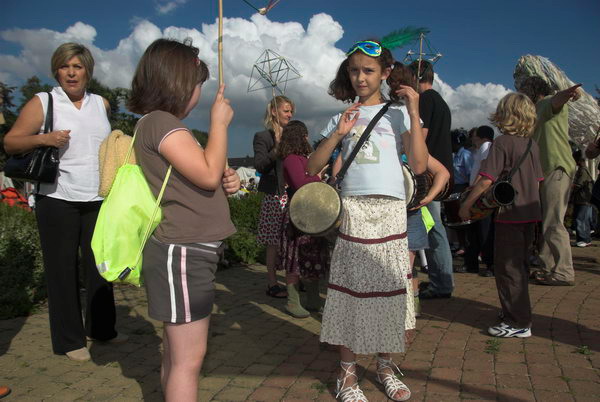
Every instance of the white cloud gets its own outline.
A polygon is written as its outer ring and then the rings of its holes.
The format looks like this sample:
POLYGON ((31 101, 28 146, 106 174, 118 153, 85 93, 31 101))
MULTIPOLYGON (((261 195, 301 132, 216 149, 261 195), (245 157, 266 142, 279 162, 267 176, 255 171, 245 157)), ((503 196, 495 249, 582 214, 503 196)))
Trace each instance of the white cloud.
POLYGON ((452 128, 461 128, 469 129, 476 126, 485 125, 490 125, 489 116, 495 110, 499 100, 511 91, 503 86, 498 84, 488 83, 484 84, 478 83, 467 83, 454 88, 443 82, 436 73, 433 88, 437 90, 448 104, 452 114, 452 128))
MULTIPOLYGON (((248 93, 247 89, 253 64, 266 48, 271 49, 290 60, 303 76, 299 79, 288 83, 286 94, 297 103, 297 118, 306 122, 313 137, 318 137, 318 132, 326 123, 329 117, 343 109, 345 105, 327 95, 327 88, 344 56, 344 52, 334 46, 342 38, 344 31, 340 24, 327 14, 314 15, 305 29, 299 22, 273 22, 265 16, 254 14, 250 19, 228 18, 224 19, 224 78, 227 85, 226 94, 235 109, 230 138, 230 156, 241 156, 252 153, 252 138, 254 133, 262 129, 261 123, 265 107, 272 94, 268 89, 248 93)), ((1 31, 0 38, 18 44, 22 49, 18 55, 0 54, 0 80, 14 86, 35 74, 51 78, 49 68, 51 54, 58 45, 66 41, 78 41, 89 47, 96 60, 94 75, 100 82, 111 87, 129 87, 137 62, 147 46, 157 38, 164 37, 179 39, 192 38, 194 46, 199 48, 200 58, 208 64, 212 77, 204 86, 202 99, 187 121, 191 127, 206 129, 208 125, 208 113, 217 85, 217 23, 203 24, 199 29, 173 26, 161 29, 147 20, 137 20, 129 36, 120 40, 114 49, 100 49, 94 43, 97 34, 95 27, 79 22, 61 32, 46 29, 34 30, 17 29, 1 31)), ((487 118, 499 100, 508 90, 500 85, 492 84, 468 83, 452 88, 437 77, 434 86, 448 102, 453 114, 453 127, 470 127, 488 123, 487 118)))
POLYGON ((155 9, 158 14, 162 15, 170 13, 178 7, 185 4, 189 0, 174 0, 170 1, 162 0, 158 0, 155 9))

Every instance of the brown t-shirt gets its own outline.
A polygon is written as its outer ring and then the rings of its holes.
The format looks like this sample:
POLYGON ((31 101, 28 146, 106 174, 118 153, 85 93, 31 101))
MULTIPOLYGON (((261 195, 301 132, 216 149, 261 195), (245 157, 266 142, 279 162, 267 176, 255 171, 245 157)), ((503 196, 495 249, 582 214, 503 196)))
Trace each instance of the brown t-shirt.
MULTIPOLYGON (((541 207, 539 195, 539 182, 543 180, 543 175, 539 157, 539 149, 536 142, 532 141, 531 150, 512 178, 511 182, 517 193, 514 204, 510 206, 500 208, 496 217, 496 222, 503 223, 526 223, 537 222, 541 220, 541 207)), ((494 182, 501 176, 508 173, 517 163, 526 150, 529 138, 518 137, 509 135, 502 135, 493 141, 488 156, 482 163, 479 174, 490 179, 494 182)))
MULTIPOLYGON (((219 188, 215 191, 206 191, 196 186, 173 168, 161 202, 163 214, 163 219, 153 234, 159 241, 167 243, 196 243, 220 241, 235 233, 235 227, 231 221, 228 203, 223 189, 219 188)), ((171 114, 163 111, 154 111, 143 117, 136 126, 137 134, 134 147, 137 160, 147 180, 154 195, 158 196, 169 165, 168 161, 158 152, 159 145, 163 139, 176 130, 185 130, 190 131, 180 120, 171 114)))

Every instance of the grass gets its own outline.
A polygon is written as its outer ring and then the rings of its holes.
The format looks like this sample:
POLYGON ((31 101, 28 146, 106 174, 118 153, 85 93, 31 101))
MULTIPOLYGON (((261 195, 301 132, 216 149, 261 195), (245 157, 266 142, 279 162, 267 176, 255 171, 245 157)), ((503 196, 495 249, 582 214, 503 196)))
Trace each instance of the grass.
POLYGON ((585 355, 591 355, 592 353, 588 346, 582 345, 575 349, 574 353, 577 353, 585 355))
POLYGON ((316 383, 312 383, 311 388, 317 390, 319 394, 320 394, 326 391, 327 389, 327 385, 320 382, 316 383))
POLYGON ((487 346, 484 350, 485 353, 492 354, 497 354, 500 350, 501 341, 499 339, 493 338, 495 339, 490 339, 486 341, 487 346))

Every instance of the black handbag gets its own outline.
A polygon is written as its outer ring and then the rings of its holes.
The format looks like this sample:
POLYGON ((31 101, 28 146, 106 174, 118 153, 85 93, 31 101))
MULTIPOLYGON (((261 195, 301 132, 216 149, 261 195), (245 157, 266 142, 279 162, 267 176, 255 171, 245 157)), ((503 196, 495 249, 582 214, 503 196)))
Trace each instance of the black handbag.
MULTIPOLYGON (((11 156, 5 164, 4 173, 9 178, 33 182, 50 183, 54 183, 58 174, 59 158, 59 151, 57 147, 47 146, 36 148, 32 151, 25 154, 11 156)), ((44 129, 44 134, 53 131, 53 98, 50 92, 48 92, 48 103, 44 129)))

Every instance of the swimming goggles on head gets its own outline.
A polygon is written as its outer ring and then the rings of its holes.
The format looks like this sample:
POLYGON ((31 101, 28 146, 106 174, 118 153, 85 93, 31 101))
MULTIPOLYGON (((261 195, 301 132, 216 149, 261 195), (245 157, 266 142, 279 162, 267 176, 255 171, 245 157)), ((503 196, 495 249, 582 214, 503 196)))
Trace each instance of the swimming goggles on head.
POLYGON ((346 54, 346 56, 350 56, 357 50, 361 50, 365 54, 372 57, 377 57, 381 55, 382 49, 381 45, 376 42, 370 41, 361 41, 356 43, 350 48, 346 54))

